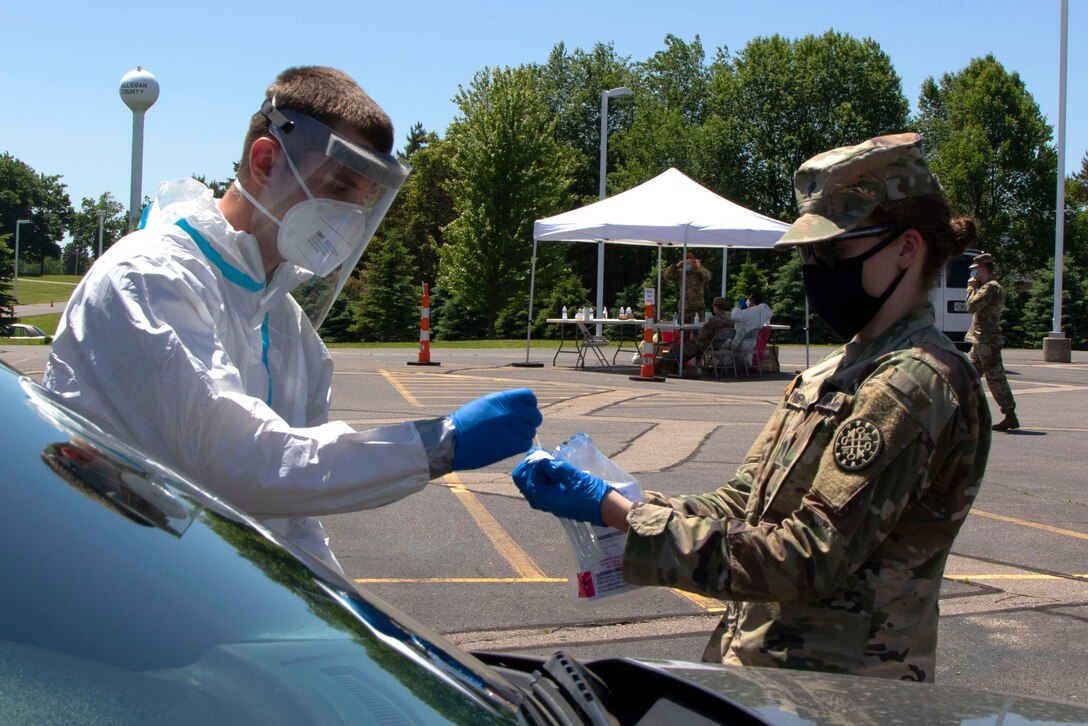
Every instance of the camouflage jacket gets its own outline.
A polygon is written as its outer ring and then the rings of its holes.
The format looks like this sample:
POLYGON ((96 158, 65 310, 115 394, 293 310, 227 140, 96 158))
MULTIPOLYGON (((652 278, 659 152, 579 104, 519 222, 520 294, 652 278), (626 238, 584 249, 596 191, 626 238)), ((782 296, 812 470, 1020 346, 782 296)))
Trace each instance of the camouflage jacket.
POLYGON ((707 318, 697 335, 697 342, 700 350, 705 350, 711 347, 713 340, 717 337, 719 333, 725 333, 732 334, 734 330, 734 324, 728 313, 720 313, 716 312, 708 318, 707 318))
POLYGON ((974 289, 968 286, 965 299, 967 311, 973 314, 972 324, 964 339, 969 342, 996 345, 1003 345, 1001 325, 1001 317, 1005 304, 1005 291, 996 280, 991 280, 974 289))
POLYGON ((652 492, 631 511, 622 572, 627 582, 675 587, 728 601, 725 616, 712 636, 703 658, 731 664, 784 667, 933 681, 937 633, 938 595, 947 555, 981 483, 990 444, 990 414, 973 367, 933 325, 933 308, 928 303, 914 310, 872 342, 851 342, 796 378, 731 482, 708 494, 672 497, 652 492))
MULTIPOLYGON (((710 281, 712 274, 710 270, 701 265, 693 265, 684 278, 685 284, 684 305, 686 314, 690 315, 696 312, 702 314, 705 308, 704 290, 706 283, 710 281)), ((670 265, 665 271, 665 276, 667 280, 680 284, 682 277, 685 273, 674 265, 670 265)))

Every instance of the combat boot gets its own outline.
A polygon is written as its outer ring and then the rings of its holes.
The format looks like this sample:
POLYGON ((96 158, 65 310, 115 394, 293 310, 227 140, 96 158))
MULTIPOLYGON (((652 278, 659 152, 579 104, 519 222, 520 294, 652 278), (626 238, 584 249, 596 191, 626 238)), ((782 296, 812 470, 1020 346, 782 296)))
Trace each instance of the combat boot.
POLYGON ((1006 431, 1014 429, 1018 429, 1020 425, 1015 412, 1010 412, 1005 415, 1002 421, 992 426, 992 431, 1006 431))

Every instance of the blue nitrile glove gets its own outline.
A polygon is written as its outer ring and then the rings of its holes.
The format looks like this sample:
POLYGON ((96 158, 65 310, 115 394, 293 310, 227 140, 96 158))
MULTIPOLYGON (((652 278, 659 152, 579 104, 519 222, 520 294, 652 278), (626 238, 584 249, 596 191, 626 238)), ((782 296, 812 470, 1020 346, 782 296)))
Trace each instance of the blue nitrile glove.
POLYGON ((459 470, 479 468, 530 449, 537 427, 543 422, 535 394, 527 388, 488 394, 466 404, 450 415, 455 431, 453 470, 459 470))
POLYGON ((747 309, 747 299, 743 296, 739 296, 736 304, 738 308, 743 309, 747 309))
POLYGON ((557 460, 541 449, 535 449, 515 467, 512 473, 513 480, 532 508, 552 513, 557 516, 602 526, 601 503, 612 487, 601 479, 578 469, 569 463, 557 460))

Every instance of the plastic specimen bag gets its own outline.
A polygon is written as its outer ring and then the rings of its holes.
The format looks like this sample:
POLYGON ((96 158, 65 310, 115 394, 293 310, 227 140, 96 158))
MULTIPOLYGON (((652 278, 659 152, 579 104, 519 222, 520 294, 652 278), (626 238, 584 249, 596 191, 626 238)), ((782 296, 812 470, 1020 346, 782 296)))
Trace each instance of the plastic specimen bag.
MULTIPOLYGON (((568 594, 579 603, 593 603, 630 595, 639 590, 639 586, 624 583, 622 576, 622 560, 627 534, 607 526, 597 526, 564 518, 559 519, 569 539, 573 556, 573 571, 569 581, 568 594)), ((642 489, 636 479, 601 452, 586 433, 579 432, 558 446, 554 453, 555 458, 569 463, 579 469, 602 479, 631 501, 637 502, 642 500, 642 489)))

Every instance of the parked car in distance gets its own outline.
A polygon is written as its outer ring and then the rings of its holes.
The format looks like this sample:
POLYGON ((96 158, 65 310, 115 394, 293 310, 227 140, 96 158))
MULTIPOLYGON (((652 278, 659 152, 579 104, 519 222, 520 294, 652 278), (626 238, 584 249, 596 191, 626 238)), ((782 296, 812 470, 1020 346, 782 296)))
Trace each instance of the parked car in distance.
POLYGON ((582 664, 560 653, 548 660, 505 654, 469 654, 273 534, 253 520, 60 404, 48 391, 0 363, 0 444, 5 465, 0 487, 0 723, 265 724, 560 724, 861 723, 1088 724, 1088 707, 958 688, 715 664, 607 659, 582 664))
POLYGON ((12 323, 4 334, 8 337, 24 339, 43 339, 49 336, 42 329, 34 325, 21 323, 12 323))

